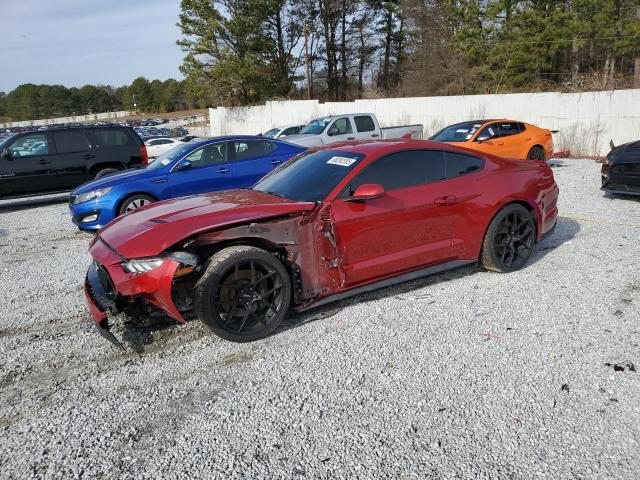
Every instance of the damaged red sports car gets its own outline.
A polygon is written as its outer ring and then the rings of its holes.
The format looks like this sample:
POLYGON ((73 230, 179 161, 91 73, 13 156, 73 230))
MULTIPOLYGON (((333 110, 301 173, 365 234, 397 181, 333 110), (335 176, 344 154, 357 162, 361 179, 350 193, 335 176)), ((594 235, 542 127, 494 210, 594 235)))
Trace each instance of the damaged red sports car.
POLYGON ((348 296, 475 262, 492 271, 511 272, 524 266, 537 242, 556 227, 558 190, 552 172, 545 162, 508 160, 441 143, 412 140, 340 144, 307 151, 283 164, 249 189, 190 196, 159 202, 118 218, 101 230, 89 248, 94 260, 87 274, 85 288, 88 305, 102 335, 118 346, 122 346, 109 329, 108 316, 121 312, 140 317, 161 310, 180 322, 195 315, 223 339, 242 342, 263 338, 276 329, 291 308, 299 311, 348 296))

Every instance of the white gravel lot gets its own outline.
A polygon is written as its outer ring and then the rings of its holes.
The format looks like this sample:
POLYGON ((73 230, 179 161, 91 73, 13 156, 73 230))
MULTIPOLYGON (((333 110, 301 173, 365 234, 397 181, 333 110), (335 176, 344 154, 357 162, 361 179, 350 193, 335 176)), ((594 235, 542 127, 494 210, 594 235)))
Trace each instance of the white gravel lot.
POLYGON ((640 478, 640 298, 640 201, 605 197, 599 190, 599 164, 572 159, 554 171, 561 190, 561 218, 555 234, 540 244, 530 264, 518 273, 501 275, 470 267, 375 292, 288 319, 288 326, 264 341, 239 345, 218 339, 196 321, 180 326, 168 321, 147 326, 119 325, 115 334, 127 341, 127 353, 119 352, 98 335, 83 304, 82 283, 89 257, 86 251, 91 235, 75 232, 65 204, 48 199, 0 201, 0 478, 501 478, 640 478))

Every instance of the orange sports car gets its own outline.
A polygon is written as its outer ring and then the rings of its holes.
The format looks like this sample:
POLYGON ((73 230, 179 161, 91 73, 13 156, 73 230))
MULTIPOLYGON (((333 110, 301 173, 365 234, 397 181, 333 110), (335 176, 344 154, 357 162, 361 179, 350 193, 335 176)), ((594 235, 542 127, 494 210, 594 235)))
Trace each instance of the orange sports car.
POLYGON ((522 122, 502 119, 463 122, 448 126, 432 136, 431 140, 449 143, 508 158, 545 160, 552 156, 553 148, 552 131, 522 122))

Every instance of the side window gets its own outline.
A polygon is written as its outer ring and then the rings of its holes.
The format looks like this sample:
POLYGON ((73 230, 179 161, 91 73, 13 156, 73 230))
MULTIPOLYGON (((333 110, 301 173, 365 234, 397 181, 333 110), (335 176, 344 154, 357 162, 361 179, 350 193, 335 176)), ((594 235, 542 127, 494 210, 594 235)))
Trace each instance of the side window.
POLYGON ((158 140, 156 144, 158 145, 169 144, 173 143, 173 141, 169 139, 160 139, 162 140, 158 140))
POLYGON ((226 161, 226 144, 223 142, 204 146, 196 150, 184 158, 191 162, 193 167, 197 167, 213 165, 223 163, 226 161))
POLYGON ((477 136, 475 140, 486 140, 498 137, 499 134, 497 124, 493 123, 493 124, 488 125, 481 130, 477 136))
POLYGON ((8 147, 13 158, 14 157, 23 157, 49 154, 49 147, 46 134, 34 134, 32 135, 27 135, 19 138, 8 147))
POLYGON ((348 117, 342 117, 344 118, 339 118, 335 120, 331 126, 328 131, 332 135, 337 135, 348 134, 353 133, 351 123, 348 117))
POLYGON ((518 127, 520 132, 524 132, 526 129, 526 128, 525 124, 521 123, 518 123, 518 127))
POLYGON ((367 116, 358 116, 354 117, 355 125, 356 123, 356 128, 358 132, 366 132, 375 131, 375 124, 373 120, 370 116, 366 115, 367 116))
POLYGON ((279 136, 285 136, 294 135, 298 133, 299 133, 300 129, 299 127, 292 127, 285 129, 283 133, 279 136))
POLYGON ((444 152, 435 150, 417 150, 393 153, 377 160, 366 168, 351 184, 346 196, 351 195, 359 185, 372 183, 382 185, 386 191, 409 187, 438 181, 446 178, 446 172, 444 152))
POLYGON ((505 137, 515 135, 520 133, 519 126, 518 128, 518 123, 510 122, 506 122, 504 123, 499 123, 498 125, 499 137, 505 137))
POLYGON ((89 149, 89 144, 83 132, 78 130, 67 130, 61 131, 53 132, 53 137, 56 147, 57 153, 72 153, 85 151, 89 149))
POLYGON ((238 141, 231 142, 233 146, 233 150, 235 155, 235 160, 243 160, 260 157, 269 154, 278 147, 275 144, 269 141, 263 140, 244 140, 238 141))
POLYGON ((453 178, 477 171, 481 169, 483 165, 482 159, 472 156, 450 152, 446 152, 446 178, 453 178))
POLYGON ((96 141, 96 146, 101 147, 121 146, 129 144, 129 140, 126 132, 120 129, 92 129, 90 130, 94 137, 96 141))

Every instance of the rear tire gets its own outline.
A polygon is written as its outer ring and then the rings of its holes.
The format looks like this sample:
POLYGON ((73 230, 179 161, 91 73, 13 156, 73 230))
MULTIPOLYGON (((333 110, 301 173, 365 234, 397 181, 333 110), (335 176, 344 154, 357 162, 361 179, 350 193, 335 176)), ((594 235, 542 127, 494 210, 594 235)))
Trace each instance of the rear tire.
POLYGON ((149 204, 155 202, 154 198, 148 195, 144 194, 134 194, 124 200, 121 205, 118 211, 118 215, 122 215, 129 212, 137 209, 141 207, 149 204))
POLYGON ((198 318, 220 337, 233 342, 250 342, 267 337, 279 326, 289 310, 291 299, 291 284, 289 276, 283 264, 273 255, 264 250, 252 246, 240 245, 225 248, 214 254, 209 260, 205 271, 194 287, 195 307, 198 318))
POLYGON ((544 161, 546 160, 546 156, 545 152, 543 148, 539 146, 535 146, 530 149, 530 150, 527 155, 527 159, 530 160, 539 160, 544 161))
POLYGON ((121 171, 115 168, 105 168, 100 170, 99 170, 95 176, 94 179, 98 179, 103 177, 114 173, 119 173, 117 172, 121 171))
POLYGON ((480 262, 485 269, 502 273, 512 272, 521 269, 527 262, 535 246, 536 236, 536 226, 534 217, 526 208, 518 204, 512 204, 505 207, 497 213, 487 229, 483 243, 480 262))

